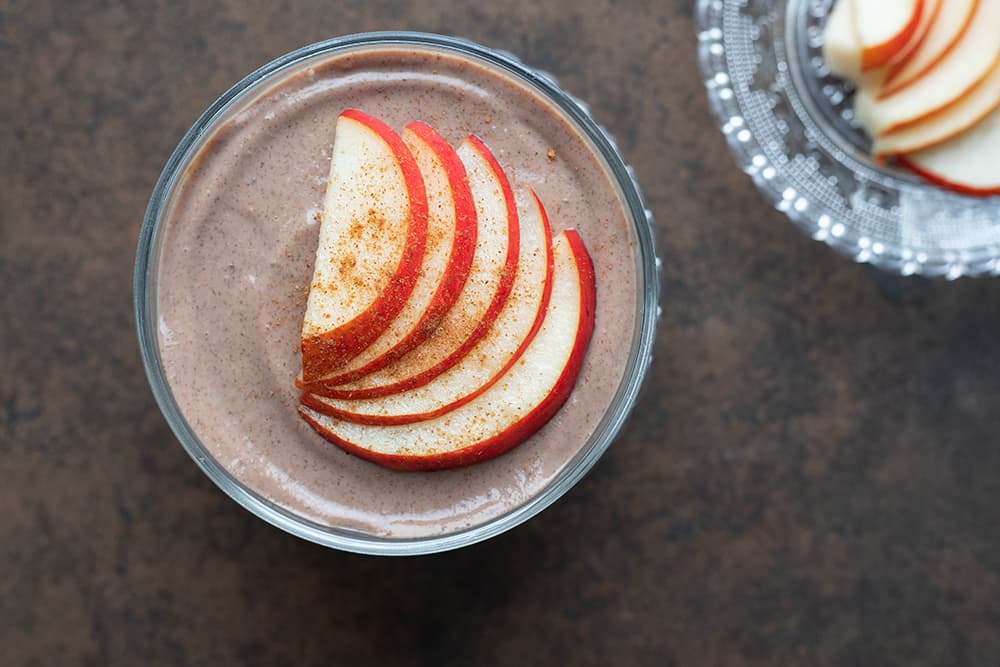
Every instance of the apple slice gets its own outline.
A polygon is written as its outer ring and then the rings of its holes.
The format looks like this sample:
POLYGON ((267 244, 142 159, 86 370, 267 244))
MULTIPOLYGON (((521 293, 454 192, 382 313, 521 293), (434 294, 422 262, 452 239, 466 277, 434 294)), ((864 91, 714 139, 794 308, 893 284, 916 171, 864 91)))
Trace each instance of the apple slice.
POLYGON ((965 194, 982 196, 1000 194, 1000 110, 996 110, 981 122, 952 140, 929 149, 898 157, 901 164, 935 184, 965 194))
MULTIPOLYGON (((832 73, 838 76, 852 81, 861 86, 881 86, 887 71, 885 67, 862 72, 861 51, 855 21, 855 2, 851 0, 839 0, 833 7, 824 29, 822 50, 824 60, 832 73)), ((925 0, 924 5, 925 10, 921 14, 920 26, 924 25, 930 5, 938 6, 939 0, 925 0)), ((907 45, 896 57, 900 57, 920 36, 915 32, 907 45)))
POLYGON ((434 470, 470 464, 498 456, 523 442, 541 428, 563 405, 573 389, 594 327, 595 285, 593 266, 582 241, 574 231, 563 231, 555 242, 552 295, 542 326, 517 363, 496 383, 474 400, 438 418, 407 425, 375 426, 339 421, 303 406, 299 408, 300 415, 323 437, 348 452, 387 467, 405 470, 434 470))
POLYGON ((866 71, 881 67, 889 63, 895 55, 903 49, 919 26, 924 0, 840 0, 854 3, 855 28, 861 50, 861 70, 866 71))
POLYGON ((967 95, 952 105, 917 123, 884 135, 875 141, 873 147, 873 154, 877 156, 885 156, 919 151, 944 142, 970 128, 988 115, 1000 105, 1000 65, 997 65, 987 77, 967 95))
POLYGON ((425 248, 428 208, 423 180, 414 158, 400 137, 383 122, 356 110, 346 110, 338 119, 314 270, 301 336, 303 379, 308 382, 331 372, 359 353, 385 331, 410 296, 420 268, 425 248))
POLYGON ((916 122, 954 103, 970 91, 990 73, 1000 57, 1000 0, 980 0, 974 19, 962 39, 941 61, 917 81, 889 97, 878 99, 875 90, 862 87, 856 98, 856 114, 870 135, 877 138, 894 130, 916 122))
POLYGON ((498 315, 510 293, 518 262, 519 226, 515 200, 508 179, 496 159, 481 140, 470 135, 456 151, 465 166, 477 216, 477 241, 470 273, 461 294, 431 336, 422 344, 383 368, 350 382, 337 385, 320 382, 299 384, 306 391, 333 398, 370 398, 386 395, 425 384, 458 362, 487 332, 498 315))
POLYGON ((470 271, 476 240, 476 213, 464 166, 454 149, 433 129, 424 123, 415 122, 405 128, 402 138, 413 155, 424 180, 429 209, 426 247, 423 263, 410 297, 386 330, 360 353, 342 365, 332 374, 321 379, 323 383, 337 384, 354 380, 387 365, 424 341, 432 334, 460 294, 470 271))
POLYGON ((302 396, 301 403, 320 413, 343 420, 369 424, 403 424, 432 419, 471 401, 487 390, 518 360, 541 326, 549 300, 553 266, 551 230, 542 203, 531 190, 519 192, 518 207, 520 218, 520 250, 516 277, 509 297, 490 330, 459 362, 427 384, 410 390, 374 399, 360 400, 331 399, 308 394, 302 396))
POLYGON ((904 47, 895 54, 885 67, 887 71, 882 74, 882 81, 888 76, 888 70, 911 57, 921 47, 929 32, 931 27, 936 21, 941 9, 944 0, 924 0, 919 22, 912 35, 904 47))
POLYGON ((979 0, 949 0, 945 2, 939 0, 940 7, 925 36, 914 51, 890 66, 879 93, 880 98, 887 97, 903 89, 923 76, 932 68, 957 44, 968 28, 977 9, 979 0))
POLYGON ((832 73, 840 77, 858 82, 862 77, 861 50, 855 25, 855 0, 837 0, 828 18, 824 29, 822 51, 824 60, 832 73))

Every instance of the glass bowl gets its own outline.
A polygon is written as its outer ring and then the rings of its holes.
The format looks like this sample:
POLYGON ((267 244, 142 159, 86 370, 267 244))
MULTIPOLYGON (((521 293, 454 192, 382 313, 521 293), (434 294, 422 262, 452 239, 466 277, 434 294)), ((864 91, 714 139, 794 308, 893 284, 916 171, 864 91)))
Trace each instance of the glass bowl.
POLYGON ((853 116, 853 88, 830 74, 821 57, 822 31, 834 0, 697 0, 696 11, 699 62, 713 112, 741 169, 750 176, 763 196, 805 232, 859 262, 866 262, 894 274, 955 277, 1000 274, 1000 199, 969 197, 939 189, 904 171, 875 163, 868 155, 870 144, 853 116))
MULTIPOLYGON (((386 32, 347 36, 313 44, 279 58, 248 75, 213 103, 187 132, 171 156, 153 191, 139 238, 134 279, 134 301, 139 343, 146 373, 157 402, 174 434, 204 473, 239 504, 262 519, 294 535, 332 548, 368 554, 405 555, 437 552, 465 546, 499 534, 534 516, 570 489, 593 466, 614 439, 632 409, 649 365, 658 313, 658 266, 652 232, 652 221, 630 167, 624 163, 610 135, 592 119, 585 105, 563 91, 547 74, 528 68, 511 55, 455 38, 427 34, 386 32), (376 46, 461 56, 513 79, 555 109, 561 123, 583 138, 607 175, 627 217, 635 269, 636 305, 634 314, 627 313, 632 331, 624 371, 613 393, 608 410, 599 414, 594 431, 554 473, 540 482, 541 488, 517 497, 518 503, 479 523, 428 535, 402 536, 320 521, 263 495, 230 469, 243 463, 217 460, 205 439, 213 437, 207 427, 196 428, 186 415, 166 372, 162 345, 170 343, 173 334, 158 314, 161 261, 171 225, 170 213, 178 183, 195 157, 224 122, 241 122, 249 105, 283 77, 303 72, 312 75, 313 67, 332 57, 351 56, 376 46)), ((459 505, 495 494, 498 488, 523 486, 523 479, 500 480, 474 498, 456 500, 459 505)), ((442 473, 394 473, 360 461, 375 475, 436 475, 442 473)), ((334 447, 316 437, 316 448, 339 453, 334 447)), ((291 404, 287 418, 299 420, 291 404)), ((292 385, 294 373, 279 381, 292 385)), ((283 483, 296 485, 295 479, 285 479, 283 483)))

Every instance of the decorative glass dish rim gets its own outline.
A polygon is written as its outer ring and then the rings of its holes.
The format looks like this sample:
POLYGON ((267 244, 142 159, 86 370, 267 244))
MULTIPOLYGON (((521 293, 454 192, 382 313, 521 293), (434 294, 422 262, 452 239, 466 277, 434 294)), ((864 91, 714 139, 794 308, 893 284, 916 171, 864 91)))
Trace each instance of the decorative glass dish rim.
POLYGON ((372 555, 422 555, 460 548, 494 537, 530 519, 561 497, 589 471, 614 440, 631 413, 650 366, 659 312, 659 267, 650 212, 646 206, 632 169, 624 162, 611 135, 591 117, 588 106, 562 90, 550 75, 525 65, 513 55, 460 38, 422 32, 386 31, 344 35, 305 46, 278 58, 247 75, 218 98, 191 126, 170 156, 152 192, 138 239, 133 288, 134 308, 139 346, 147 378, 157 403, 172 432, 197 465, 223 492, 255 516, 299 538, 339 550, 372 555), (164 234, 161 229, 162 216, 177 180, 214 125, 235 105, 247 99, 272 78, 312 60, 343 51, 365 47, 406 45, 450 50, 500 68, 553 102, 594 146, 623 195, 635 234, 637 249, 637 323, 625 372, 610 406, 587 442, 543 489, 517 507, 482 524, 444 535, 415 538, 387 538, 349 529, 330 527, 307 519, 270 501, 240 482, 214 458, 185 419, 167 381, 160 356, 155 323, 157 273, 164 234))
MULTIPOLYGON (((946 247, 952 239, 937 231, 925 233, 940 246, 913 244, 857 230, 868 211, 855 212, 853 219, 834 216, 809 205, 813 203, 787 184, 792 181, 790 161, 780 165, 767 160, 759 140, 747 125, 740 85, 735 84, 723 26, 726 8, 736 4, 731 0, 695 0, 695 19, 699 66, 708 95, 711 111, 739 168, 748 175, 763 198, 804 232, 858 263, 866 263, 890 273, 949 279, 1000 274, 1000 238, 957 248, 946 247)), ((834 147, 827 155, 865 184, 885 189, 901 197, 922 190, 937 212, 955 202, 955 216, 980 206, 996 207, 991 199, 967 198, 926 183, 914 175, 889 166, 875 164, 857 143, 826 123, 816 111, 824 102, 800 89, 809 65, 801 61, 801 44, 811 38, 788 27, 802 28, 799 11, 806 11, 810 0, 774 0, 782 19, 781 29, 774 32, 770 45, 786 47, 787 61, 778 64, 781 73, 772 84, 779 86, 799 113, 803 113, 824 132, 821 143, 834 147)))

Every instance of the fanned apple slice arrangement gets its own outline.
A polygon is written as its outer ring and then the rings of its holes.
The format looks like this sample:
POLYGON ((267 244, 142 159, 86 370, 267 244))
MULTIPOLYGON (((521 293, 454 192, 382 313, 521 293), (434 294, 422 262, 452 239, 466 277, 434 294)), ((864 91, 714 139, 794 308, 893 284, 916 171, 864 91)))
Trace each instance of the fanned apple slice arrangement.
POLYGON ((574 388, 594 327, 596 288, 593 263, 579 235, 571 229, 554 236, 543 204, 532 189, 514 186, 489 148, 472 134, 456 150, 426 123, 412 122, 399 134, 381 121, 356 110, 346 110, 338 119, 313 278, 303 322, 300 416, 324 438, 352 454, 384 466, 402 470, 435 470, 466 465, 498 456, 524 442, 558 412, 574 388))
POLYGON ((855 113, 864 130, 872 137, 874 158, 893 161, 939 186, 966 194, 983 196, 1000 194, 1000 0, 837 0, 824 31, 823 57, 832 73, 856 83, 855 113))

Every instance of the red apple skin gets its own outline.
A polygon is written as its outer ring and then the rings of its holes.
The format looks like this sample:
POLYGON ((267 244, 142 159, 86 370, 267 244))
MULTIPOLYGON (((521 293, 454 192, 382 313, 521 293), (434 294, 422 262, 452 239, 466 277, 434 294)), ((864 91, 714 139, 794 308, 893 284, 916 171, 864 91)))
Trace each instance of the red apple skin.
POLYGON ((904 29, 889 40, 877 46, 864 50, 862 54, 862 70, 866 71, 883 66, 890 62, 895 55, 905 47, 919 26, 920 18, 923 11, 924 0, 917 0, 913 14, 904 29))
POLYGON ((490 305, 481 321, 462 345, 446 358, 434 366, 418 374, 389 385, 364 389, 345 390, 324 381, 314 382, 304 381, 296 385, 304 391, 329 398, 346 399, 367 399, 380 397, 422 386, 453 366, 467 354, 486 333, 497 317, 511 291, 517 268, 520 236, 519 223, 514 194, 504 170, 488 147, 476 135, 469 135, 468 139, 490 166, 500 184, 508 215, 508 239, 507 252, 499 285, 490 305))
POLYGON ((348 453, 389 468, 405 471, 433 471, 469 465, 496 457, 512 449, 532 436, 553 417, 568 399, 576 383, 594 327, 596 304, 596 284, 593 263, 579 235, 573 230, 565 230, 576 261, 581 289, 581 306, 576 338, 566 365, 548 395, 530 412, 517 422, 495 436, 460 450, 429 456, 390 455, 375 453, 343 440, 328 431, 300 410, 300 415, 323 437, 348 453))
POLYGON ((402 308, 411 293, 423 260, 428 217, 428 205, 423 180, 414 158, 400 137, 385 123, 358 110, 348 109, 341 114, 368 127, 387 143, 394 155, 404 178, 409 198, 410 217, 405 248, 388 287, 372 305, 353 320, 336 329, 303 339, 301 343, 304 382, 308 383, 333 372, 341 365, 358 354, 382 334, 402 308))
POLYGON ((353 371, 335 374, 322 378, 322 384, 334 385, 351 382, 383 368, 428 339, 461 293, 471 268, 477 237, 477 216, 464 165, 452 146, 430 126, 421 122, 412 122, 407 127, 429 145, 443 165, 448 177, 453 196, 456 220, 456 229, 445 279, 440 284, 429 305, 412 331, 384 355, 353 371))
POLYGON ((541 327, 551 297, 554 262, 551 227, 543 205, 535 192, 530 191, 541 213, 544 232, 543 244, 547 254, 546 278, 537 314, 527 335, 519 344, 512 356, 498 372, 488 381, 469 394, 440 408, 429 412, 387 416, 360 414, 342 410, 325 403, 309 393, 303 393, 300 398, 300 402, 307 407, 319 413, 345 421, 371 425, 402 425, 435 418, 460 407, 473 400, 489 389, 518 361, 541 327))
POLYGON ((970 196, 984 197, 1000 195, 1000 186, 993 188, 976 188, 949 181, 934 173, 923 169, 909 160, 903 155, 898 155, 894 157, 900 165, 918 175, 936 186, 962 194, 970 196))

